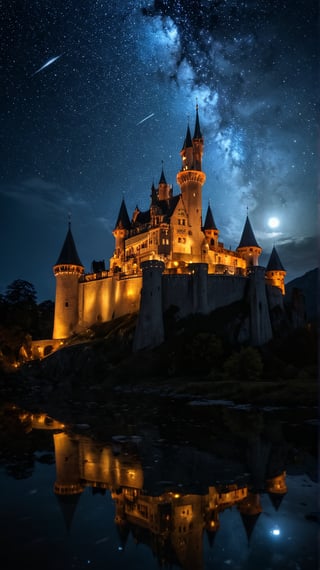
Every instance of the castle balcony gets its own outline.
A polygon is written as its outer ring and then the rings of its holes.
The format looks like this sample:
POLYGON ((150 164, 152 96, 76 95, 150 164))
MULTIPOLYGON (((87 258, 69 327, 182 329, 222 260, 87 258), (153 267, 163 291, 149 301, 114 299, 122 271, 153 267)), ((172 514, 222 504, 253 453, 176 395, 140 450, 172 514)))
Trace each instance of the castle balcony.
POLYGON ((138 226, 133 229, 129 230, 129 236, 126 240, 127 243, 130 238, 131 238, 141 234, 144 233, 148 232, 152 227, 151 223, 139 226, 138 226))
POLYGON ((234 266, 235 265, 216 264, 215 267, 215 272, 216 274, 233 275, 239 274, 240 273, 236 270, 240 269, 234 266))

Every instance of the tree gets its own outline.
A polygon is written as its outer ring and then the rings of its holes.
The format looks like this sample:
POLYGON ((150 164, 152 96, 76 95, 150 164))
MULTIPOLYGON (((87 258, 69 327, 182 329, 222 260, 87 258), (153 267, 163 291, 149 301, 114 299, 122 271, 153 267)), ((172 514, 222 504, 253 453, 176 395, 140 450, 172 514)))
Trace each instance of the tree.
POLYGON ((248 347, 242 347, 239 352, 234 352, 226 361, 224 365, 224 371, 229 379, 238 380, 256 380, 261 378, 263 368, 263 364, 261 356, 258 350, 250 346, 248 347))
POLYGON ((37 339, 47 339, 52 337, 53 326, 54 316, 54 303, 50 300, 46 300, 38 305, 38 324, 37 339))
POLYGON ((19 279, 14 281, 8 286, 4 297, 7 305, 7 315, 6 324, 11 327, 16 326, 33 335, 37 332, 37 328, 38 312, 36 302, 36 292, 34 286, 30 282, 19 279))
POLYGON ((37 297, 35 289, 33 285, 29 282, 21 279, 17 279, 12 282, 7 288, 4 298, 7 303, 11 305, 19 305, 23 304, 36 305, 37 297))

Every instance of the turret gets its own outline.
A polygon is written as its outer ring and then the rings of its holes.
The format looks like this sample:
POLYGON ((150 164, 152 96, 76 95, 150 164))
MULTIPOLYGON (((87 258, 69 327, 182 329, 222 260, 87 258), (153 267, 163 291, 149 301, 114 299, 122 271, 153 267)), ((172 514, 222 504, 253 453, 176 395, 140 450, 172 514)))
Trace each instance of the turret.
POLYGON ((69 222, 67 235, 57 262, 53 267, 54 274, 56 279, 56 287, 53 339, 62 339, 70 337, 76 329, 79 320, 78 307, 79 279, 84 271, 84 267, 80 261, 71 231, 71 223, 69 222))
POLYGON ((262 511, 262 508, 260 500, 260 495, 253 492, 249 492, 247 496, 237 507, 241 515, 242 521, 247 535, 248 543, 250 542, 250 539, 258 519, 262 511))
POLYGON ((165 266, 163 262, 159 260, 149 260, 141 263, 141 267, 143 274, 143 283, 141 293, 141 298, 139 314, 133 342, 133 351, 135 352, 146 348, 150 349, 162 343, 164 339, 164 331, 162 307, 162 276, 165 266))
POLYGON ((183 146, 180 152, 180 154, 182 161, 182 170, 188 170, 193 169, 193 147, 190 129, 189 125, 188 123, 186 134, 184 141, 183 146))
POLYGON ((278 287, 281 291, 284 296, 285 293, 285 286, 284 282, 286 271, 282 265, 278 254, 275 247, 273 247, 269 260, 266 270, 266 279, 268 284, 274 286, 278 287))
POLYGON ((161 200, 169 200, 172 195, 172 187, 171 185, 167 183, 164 173, 163 166, 162 167, 161 175, 160 177, 158 189, 158 199, 161 200))
POLYGON ((247 215, 245 224, 239 245, 237 249, 238 254, 244 259, 245 259, 248 267, 257 266, 258 264, 259 257, 262 251, 262 249, 257 242, 248 216, 247 215))
POLYGON ((158 204, 158 191, 153 182, 152 185, 151 190, 151 194, 150 217, 151 225, 154 226, 158 225, 159 220, 159 216, 161 212, 161 211, 158 204))
POLYGON ((201 132, 197 105, 196 112, 196 118, 194 136, 192 140, 189 125, 188 125, 183 147, 180 153, 182 160, 182 166, 181 170, 177 175, 177 182, 181 189, 181 193, 188 216, 189 234, 192 243, 191 250, 194 257, 194 261, 201 261, 201 244, 203 239, 202 228, 202 187, 206 179, 206 175, 201 169, 201 163, 203 151, 203 140, 201 132))
POLYGON ((122 199, 121 205, 115 227, 113 231, 113 234, 115 238, 115 257, 119 259, 122 258, 122 262, 124 260, 125 240, 126 237, 130 228, 130 221, 124 199, 122 199))
POLYGON ((203 149, 204 143, 200 127, 200 124, 198 112, 198 104, 196 107, 196 117, 194 134, 192 144, 193 142, 193 166, 194 170, 200 170, 201 172, 202 167, 202 163, 203 149))
POLYGON ((154 183, 152 183, 151 192, 151 196, 150 194, 151 200, 151 207, 155 206, 157 205, 158 197, 157 191, 154 185, 154 183))
POLYGON ((216 226, 211 209, 210 205, 208 205, 208 207, 204 225, 203 227, 203 231, 207 240, 209 247, 210 250, 214 249, 219 246, 218 245, 218 240, 219 232, 216 226))

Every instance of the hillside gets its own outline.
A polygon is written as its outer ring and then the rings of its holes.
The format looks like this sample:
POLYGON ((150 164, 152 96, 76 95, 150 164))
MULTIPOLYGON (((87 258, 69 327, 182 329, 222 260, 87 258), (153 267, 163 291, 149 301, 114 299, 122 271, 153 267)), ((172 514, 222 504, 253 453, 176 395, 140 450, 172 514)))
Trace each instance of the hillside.
POLYGON ((293 280, 286 284, 286 297, 285 295, 286 302, 290 302, 293 290, 296 289, 300 289, 305 297, 305 303, 307 318, 310 322, 316 320, 318 314, 319 280, 319 272, 318 268, 316 268, 307 272, 303 275, 293 280))

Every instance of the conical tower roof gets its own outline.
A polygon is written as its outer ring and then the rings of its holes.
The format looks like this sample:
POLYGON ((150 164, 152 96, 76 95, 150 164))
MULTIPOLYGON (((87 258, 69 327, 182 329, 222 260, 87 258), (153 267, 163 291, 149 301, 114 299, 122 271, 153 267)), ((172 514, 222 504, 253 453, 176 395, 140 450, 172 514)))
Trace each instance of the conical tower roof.
POLYGON ((151 192, 151 196, 150 194, 151 200, 151 204, 154 205, 157 203, 157 191, 154 185, 154 183, 152 183, 151 192))
POLYGON ((286 493, 281 494, 279 493, 268 493, 270 500, 274 507, 277 512, 279 508, 286 493))
POLYGON ((84 267, 79 258, 71 230, 71 223, 69 222, 67 235, 62 248, 58 259, 55 265, 76 265, 84 267))
POLYGON ((238 248, 247 247, 256 247, 260 248, 260 247, 257 242, 250 222, 249 218, 247 215, 245 224, 241 238, 238 248))
POLYGON ((277 248, 273 247, 269 260, 266 270, 267 271, 285 271, 284 267, 283 267, 276 249, 277 248))
POLYGON ((249 543, 254 529, 256 525, 258 519, 261 513, 257 513, 253 515, 252 515, 241 513, 241 516, 244 527, 246 532, 247 538, 249 543))
POLYGON ((122 199, 122 200, 118 216, 115 227, 115 229, 130 229, 130 221, 125 203, 124 199, 122 199))
POLYGON ((124 521, 116 524, 116 528, 119 538, 122 549, 124 550, 127 543, 130 531, 130 527, 128 523, 124 521))
POLYGON ((205 221, 203 229, 206 230, 217 230, 217 229, 213 216, 210 205, 208 205, 205 221))
POLYGON ((206 532, 210 548, 212 548, 213 545, 217 534, 217 529, 212 530, 206 529, 206 532))
POLYGON ((183 150, 187 148, 191 148, 193 147, 192 142, 191 134, 189 124, 188 124, 187 128, 186 137, 185 137, 182 149, 183 150))
POLYGON ((193 139, 202 139, 202 133, 201 133, 199 117, 198 112, 198 105, 196 105, 196 117, 194 135, 193 139))
POLYGON ((159 180, 159 184, 167 184, 167 182, 164 174, 163 165, 162 168, 161 175, 159 180))
POLYGON ((56 495, 58 502, 60 506, 67 531, 70 532, 74 516, 79 500, 81 496, 81 492, 76 494, 68 495, 56 495))

